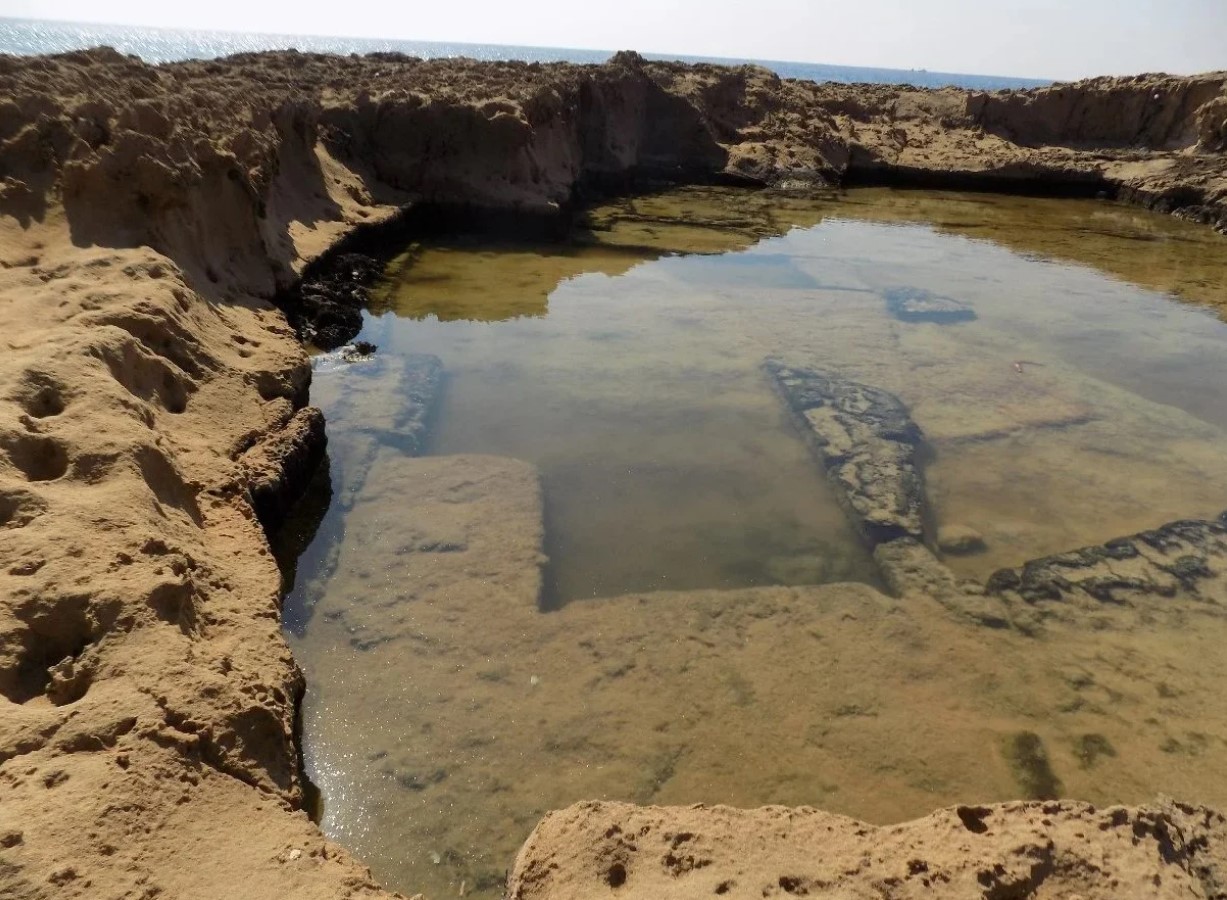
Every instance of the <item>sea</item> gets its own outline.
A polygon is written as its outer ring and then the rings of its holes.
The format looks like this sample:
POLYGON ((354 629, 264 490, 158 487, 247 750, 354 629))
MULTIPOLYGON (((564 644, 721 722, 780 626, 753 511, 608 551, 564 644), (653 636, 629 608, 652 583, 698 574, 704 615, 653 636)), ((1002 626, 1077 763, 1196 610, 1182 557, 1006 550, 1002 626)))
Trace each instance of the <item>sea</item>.
MULTIPOLYGON (((29 55, 60 53, 106 45, 150 63, 216 58, 257 51, 295 49, 299 51, 348 55, 378 52, 397 52, 422 58, 462 57, 480 60, 514 60, 537 62, 603 63, 614 51, 485 44, 175 29, 8 18, 0 18, 0 54, 29 55)), ((981 90, 1015 89, 1050 85, 1051 80, 899 69, 846 66, 754 59, 739 59, 644 53, 646 59, 738 65, 750 62, 772 70, 782 77, 820 82, 906 84, 922 87, 952 86, 981 90)))

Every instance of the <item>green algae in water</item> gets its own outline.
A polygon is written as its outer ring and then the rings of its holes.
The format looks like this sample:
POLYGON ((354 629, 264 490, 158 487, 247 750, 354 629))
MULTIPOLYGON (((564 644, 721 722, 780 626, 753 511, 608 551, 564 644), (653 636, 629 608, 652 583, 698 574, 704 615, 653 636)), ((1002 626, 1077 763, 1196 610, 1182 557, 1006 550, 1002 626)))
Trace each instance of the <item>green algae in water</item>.
POLYGON ((1012 770, 1022 795, 1028 799, 1047 800, 1059 798, 1063 791, 1062 783, 1053 770, 1043 741, 1036 733, 1029 731, 1020 731, 1005 738, 1004 754, 1012 770))

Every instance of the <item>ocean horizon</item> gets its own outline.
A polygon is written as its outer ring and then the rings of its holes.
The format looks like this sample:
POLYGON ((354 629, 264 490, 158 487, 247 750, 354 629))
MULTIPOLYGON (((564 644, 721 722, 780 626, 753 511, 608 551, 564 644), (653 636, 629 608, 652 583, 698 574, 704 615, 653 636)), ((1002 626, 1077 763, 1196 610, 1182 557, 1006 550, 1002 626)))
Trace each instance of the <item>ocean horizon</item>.
MULTIPOLYGON (((299 51, 342 55, 397 52, 422 58, 469 58, 486 61, 507 60, 596 64, 606 62, 616 51, 471 43, 238 32, 100 24, 0 17, 0 54, 27 55, 63 53, 105 45, 150 63, 219 58, 240 53, 295 49, 299 51)), ((746 58, 729 58, 646 52, 641 55, 650 60, 730 65, 755 64, 772 70, 782 77, 820 82, 903 84, 933 88, 949 86, 981 90, 1019 89, 1051 85, 1054 80, 905 69, 832 65, 746 58)))

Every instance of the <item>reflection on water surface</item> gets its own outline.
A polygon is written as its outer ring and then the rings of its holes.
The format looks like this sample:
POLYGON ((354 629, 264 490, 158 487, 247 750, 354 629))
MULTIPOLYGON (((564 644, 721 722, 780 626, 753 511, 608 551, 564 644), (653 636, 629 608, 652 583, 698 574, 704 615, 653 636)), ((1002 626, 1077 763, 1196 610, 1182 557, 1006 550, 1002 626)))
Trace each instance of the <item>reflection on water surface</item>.
POLYGON ((305 714, 307 766, 325 793, 325 826, 395 887, 436 897, 464 889, 494 897, 515 849, 544 810, 592 796, 662 803, 813 804, 876 821, 902 820, 940 805, 1058 791, 1100 802, 1147 800, 1159 791, 1222 803, 1227 723, 1216 699, 1225 681, 1220 608, 1096 612, 1096 631, 1064 620, 1035 635, 972 626, 924 597, 886 598, 875 567, 759 367, 768 356, 823 367, 898 395, 925 434, 931 533, 976 533, 983 549, 944 560, 961 577, 982 581, 997 568, 1227 507, 1227 327, 1202 305, 1227 302, 1227 244, 1206 230, 1108 204, 866 190, 822 201, 696 188, 603 206, 562 246, 423 240, 393 262, 361 337, 380 346, 374 361, 318 370, 312 397, 328 414, 334 503, 300 565, 288 609, 315 612, 293 646, 310 682, 305 714), (423 448, 403 438, 408 362, 424 352, 439 357, 447 378, 423 448), (964 312, 935 322, 903 314, 888 298, 915 298, 964 312))

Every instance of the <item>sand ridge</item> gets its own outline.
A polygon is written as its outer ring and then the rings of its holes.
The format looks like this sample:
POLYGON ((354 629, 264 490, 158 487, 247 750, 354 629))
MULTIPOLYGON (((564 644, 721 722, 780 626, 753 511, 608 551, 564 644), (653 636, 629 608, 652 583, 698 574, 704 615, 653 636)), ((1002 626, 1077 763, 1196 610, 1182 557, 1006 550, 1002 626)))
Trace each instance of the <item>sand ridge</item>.
POLYGON ((1172 803, 1131 810, 1062 801, 960 807, 942 810, 915 822, 881 828, 809 808, 766 807, 752 812, 721 807, 660 808, 613 803, 581 803, 546 816, 522 849, 506 895, 510 898, 645 896, 674 898, 824 896, 846 898, 969 897, 1220 897, 1224 863, 1204 850, 1222 843, 1227 823, 1219 812, 1172 803), (584 848, 568 855, 557 848, 584 848))

